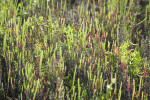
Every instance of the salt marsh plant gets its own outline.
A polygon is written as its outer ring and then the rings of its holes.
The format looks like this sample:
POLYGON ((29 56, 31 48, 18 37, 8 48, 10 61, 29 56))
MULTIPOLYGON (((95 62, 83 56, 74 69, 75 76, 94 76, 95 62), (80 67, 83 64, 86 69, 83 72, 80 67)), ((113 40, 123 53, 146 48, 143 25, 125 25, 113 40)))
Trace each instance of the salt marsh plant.
POLYGON ((95 100, 116 99, 120 100, 125 99, 149 99, 150 97, 149 65, 150 59, 149 60, 150 33, 150 19, 149 21, 150 13, 150 4, 148 0, 23 0, 19 3, 18 0, 0 0, 0 62, 1 60, 0 71, 2 75, 2 79, 0 83, 0 97, 3 99, 17 99, 26 100, 30 99, 37 100, 48 99, 52 100, 56 99, 61 100, 78 100, 82 99, 84 100, 88 99, 95 100))

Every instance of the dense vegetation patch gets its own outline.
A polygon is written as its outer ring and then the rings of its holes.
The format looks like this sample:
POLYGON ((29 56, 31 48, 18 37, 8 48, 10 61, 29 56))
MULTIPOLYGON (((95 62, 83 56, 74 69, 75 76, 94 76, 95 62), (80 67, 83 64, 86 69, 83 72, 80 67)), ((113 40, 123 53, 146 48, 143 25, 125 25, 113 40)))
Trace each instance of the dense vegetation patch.
POLYGON ((39 100, 46 99, 55 100, 55 99, 62 100, 71 99, 84 100, 88 99, 95 100, 95 99, 100 100, 117 99, 119 100, 150 99, 150 65, 150 19, 150 2, 147 0, 0 0, 0 76, 0 97, 5 100, 10 99, 28 100, 30 99, 39 100))

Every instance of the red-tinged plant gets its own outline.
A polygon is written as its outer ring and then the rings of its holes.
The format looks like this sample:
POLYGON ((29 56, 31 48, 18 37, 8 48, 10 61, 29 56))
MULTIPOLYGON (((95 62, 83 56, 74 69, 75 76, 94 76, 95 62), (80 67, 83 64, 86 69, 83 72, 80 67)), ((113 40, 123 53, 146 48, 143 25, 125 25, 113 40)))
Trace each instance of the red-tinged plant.
POLYGON ((68 43, 68 39, 66 39, 67 44, 68 43))
POLYGON ((36 81, 38 79, 36 75, 35 74, 34 78, 36 81))
POLYGON ((47 48, 48 50, 48 43, 46 43, 47 48))
POLYGON ((76 24, 75 29, 77 29, 78 28, 76 24))
POLYGON ((44 94, 43 97, 43 99, 46 99, 46 94, 44 94))
POLYGON ((111 18, 109 18, 109 23, 111 20, 111 18))
POLYGON ((113 52, 115 47, 113 45, 112 49, 112 53, 113 52))
POLYGON ((95 59, 93 55, 93 57, 93 62, 95 59))
POLYGON ((82 68, 85 64, 83 61, 81 64, 82 68))
POLYGON ((128 70, 126 68, 125 73, 126 78, 128 75, 128 70))
POLYGON ((44 46, 44 49, 47 50, 48 50, 48 44, 47 42, 44 46))
POLYGON ((35 44, 37 44, 37 40, 35 38, 35 44))
POLYGON ((144 77, 147 77, 147 74, 145 68, 144 71, 144 77))
POLYGON ((122 64, 122 69, 124 70, 125 69, 124 64, 123 62, 122 64))
POLYGON ((94 94, 95 91, 94 86, 92 90, 93 94, 94 94))
POLYGON ((77 56, 78 58, 78 54, 77 52, 77 56))
POLYGON ((88 60, 87 66, 91 65, 90 64, 90 62, 88 60))
POLYGON ((41 30, 41 29, 38 23, 36 22, 37 27, 38 25, 39 30, 41 30))
POLYGON ((29 39, 27 35, 26 36, 26 40, 30 41, 29 40, 29 39))
POLYGON ((13 9, 12 11, 12 15, 11 15, 13 18, 13 9))
POLYGON ((96 73, 96 69, 94 72, 94 75, 96 75, 97 71, 96 73))
POLYGON ((46 49, 46 46, 44 45, 42 45, 42 49, 46 49))
POLYGON ((88 39, 88 35, 86 35, 86 39, 88 39))
POLYGON ((130 87, 130 78, 128 78, 127 83, 127 90, 129 93, 130 87))
POLYGON ((120 59, 119 57, 118 64, 120 64, 120 59))
POLYGON ((127 43, 127 52, 128 50, 128 41, 127 43))
POLYGON ((105 33, 104 31, 103 36, 105 39, 105 33))
POLYGON ((87 23, 89 26, 90 22, 89 19, 87 19, 87 23))
POLYGON ((44 84, 45 82, 45 78, 43 78, 44 84))
POLYGON ((19 47, 19 51, 22 52, 22 47, 20 43, 19 47))
POLYGON ((113 17, 113 12, 112 14, 112 19, 113 17))
POLYGON ((45 89, 43 85, 42 90, 43 92, 45 89))
POLYGON ((85 49, 85 54, 86 52, 86 47, 85 49))
POLYGON ((128 50, 129 54, 130 57, 132 52, 130 51, 133 51, 133 49, 129 49, 131 50, 128 50))
POLYGON ((8 5, 8 8, 10 8, 10 5, 8 5))
POLYGON ((26 92, 27 90, 25 87, 24 91, 26 92))
POLYGON ((7 56, 7 52, 5 52, 6 58, 7 56))
POLYGON ((146 97, 146 92, 144 90, 144 97, 146 97))

